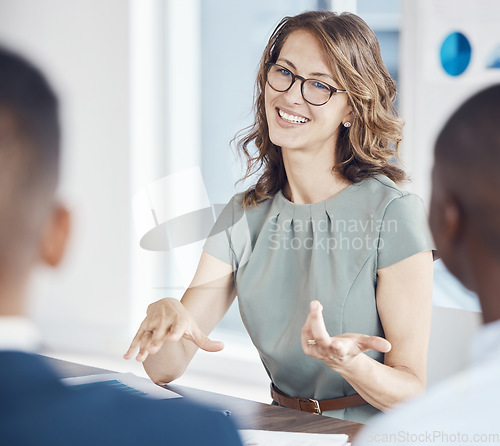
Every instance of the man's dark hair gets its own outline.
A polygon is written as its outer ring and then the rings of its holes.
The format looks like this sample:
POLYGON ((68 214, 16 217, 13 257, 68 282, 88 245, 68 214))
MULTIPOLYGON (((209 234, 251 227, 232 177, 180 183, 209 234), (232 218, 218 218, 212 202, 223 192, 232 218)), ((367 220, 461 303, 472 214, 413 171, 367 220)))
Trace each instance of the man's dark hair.
POLYGON ((34 146, 33 154, 39 166, 51 169, 53 173, 57 173, 60 143, 60 133, 58 115, 58 102, 56 96, 41 72, 31 64, 19 56, 0 48, 0 110, 11 112, 23 135, 32 142, 34 146))
POLYGON ((500 257, 500 83, 479 92, 463 103, 449 119, 437 138, 435 149, 436 174, 444 177, 442 183, 454 194, 461 208, 465 221, 476 234, 478 239, 496 255, 500 257))
POLYGON ((43 217, 48 213, 48 204, 52 199, 57 184, 60 144, 60 134, 58 114, 58 102, 56 96, 41 72, 21 57, 7 50, 0 48, 0 260, 5 259, 17 247, 11 243, 18 240, 31 241, 43 224, 43 217))

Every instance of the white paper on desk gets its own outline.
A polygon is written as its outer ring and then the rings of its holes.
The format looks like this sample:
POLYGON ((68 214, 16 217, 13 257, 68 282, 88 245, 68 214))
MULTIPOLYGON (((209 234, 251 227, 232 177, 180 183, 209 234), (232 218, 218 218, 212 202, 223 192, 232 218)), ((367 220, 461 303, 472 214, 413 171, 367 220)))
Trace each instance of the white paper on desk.
POLYGON ((257 430, 245 430, 239 430, 244 446, 331 446, 348 446, 348 435, 342 434, 323 434, 301 433, 257 430))
POLYGON ((113 386, 132 393, 155 399, 160 399, 181 398, 181 395, 174 392, 158 386, 146 378, 142 378, 137 376, 132 373, 111 373, 107 374, 99 374, 61 379, 63 383, 70 386, 84 386, 91 383, 106 382, 113 386))

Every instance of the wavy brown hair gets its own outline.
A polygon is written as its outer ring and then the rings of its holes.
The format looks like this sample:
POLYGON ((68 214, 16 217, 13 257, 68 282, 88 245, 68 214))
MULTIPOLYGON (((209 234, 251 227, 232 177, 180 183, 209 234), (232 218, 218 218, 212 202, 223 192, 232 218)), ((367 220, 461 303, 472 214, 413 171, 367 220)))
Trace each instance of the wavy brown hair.
POLYGON ((305 30, 313 34, 321 43, 326 57, 339 88, 346 90, 353 114, 352 125, 349 129, 341 125, 335 149, 335 164, 332 168, 354 184, 377 174, 383 174, 398 183, 407 179, 404 171, 395 164, 402 135, 402 121, 398 118, 394 105, 396 87, 382 60, 379 45, 374 33, 360 17, 350 13, 335 14, 329 11, 310 11, 291 17, 285 17, 274 30, 264 51, 261 59, 255 87, 255 123, 236 136, 237 147, 246 162, 246 172, 241 182, 264 168, 263 172, 255 184, 245 192, 243 202, 245 207, 253 206, 275 195, 286 183, 287 179, 280 147, 273 144, 270 139, 265 110, 265 86, 267 78, 266 62, 276 62, 287 37, 294 31, 305 30), (256 151, 253 155, 250 150, 251 143, 255 143, 256 151))

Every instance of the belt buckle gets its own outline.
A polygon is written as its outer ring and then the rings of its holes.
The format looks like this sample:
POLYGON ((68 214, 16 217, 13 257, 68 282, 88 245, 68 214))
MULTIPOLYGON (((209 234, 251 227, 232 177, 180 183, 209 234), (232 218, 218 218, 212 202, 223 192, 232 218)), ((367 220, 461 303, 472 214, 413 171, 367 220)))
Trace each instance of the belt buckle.
POLYGON ((319 401, 315 399, 309 398, 309 401, 314 403, 316 412, 314 412, 314 414, 321 415, 322 413, 319 403, 319 401))
POLYGON ((303 398, 299 399, 299 408, 302 401, 308 402, 312 402, 314 404, 315 412, 312 412, 317 415, 321 415, 322 413, 319 402, 318 400, 311 398, 303 398))

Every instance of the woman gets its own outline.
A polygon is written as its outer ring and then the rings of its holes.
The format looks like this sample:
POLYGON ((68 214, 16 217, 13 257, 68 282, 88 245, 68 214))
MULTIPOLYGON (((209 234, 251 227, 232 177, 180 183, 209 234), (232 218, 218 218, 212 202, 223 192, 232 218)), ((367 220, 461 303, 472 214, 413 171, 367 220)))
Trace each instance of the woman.
POLYGON ((205 245, 194 280, 180 302, 168 298, 152 304, 126 356, 130 358, 139 346, 138 360, 143 362, 148 375, 158 384, 169 382, 182 374, 198 347, 212 352, 223 348, 222 343, 206 339, 238 294, 241 316, 272 381, 272 397, 276 404, 362 422, 370 416, 424 390, 431 307, 432 273, 432 244, 421 199, 400 190, 396 183, 405 180, 405 173, 393 163, 403 128, 394 111, 395 86, 382 62, 376 38, 365 22, 355 15, 326 12, 309 12, 283 19, 274 32, 264 52, 258 74, 255 124, 239 144, 248 161, 247 177, 262 166, 264 171, 254 187, 233 197, 220 216, 205 245), (248 148, 253 142, 258 150, 253 157, 248 148))

